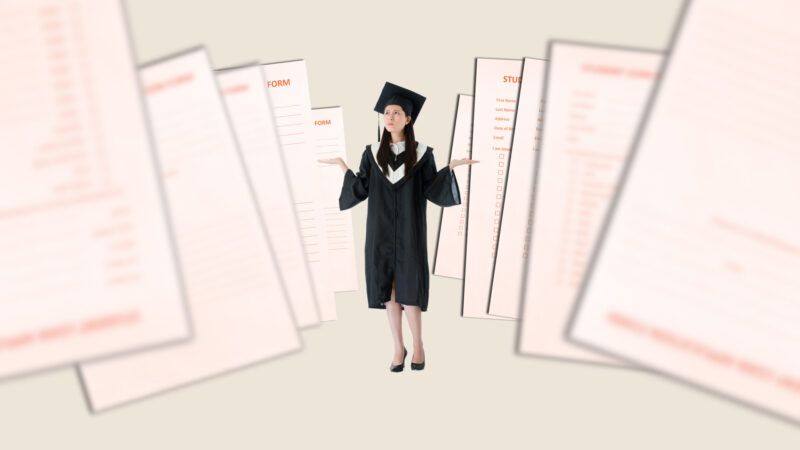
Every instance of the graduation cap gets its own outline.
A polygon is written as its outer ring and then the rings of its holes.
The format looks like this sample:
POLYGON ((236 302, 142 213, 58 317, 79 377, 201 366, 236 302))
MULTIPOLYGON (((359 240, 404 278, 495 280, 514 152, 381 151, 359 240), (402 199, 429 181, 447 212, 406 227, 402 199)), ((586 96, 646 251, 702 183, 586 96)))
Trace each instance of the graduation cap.
MULTIPOLYGON (((389 82, 386 82, 375 106, 374 110, 379 113, 383 114, 387 105, 396 105, 401 107, 406 115, 411 116, 411 123, 413 124, 418 116, 426 99, 426 98, 412 91, 389 82)), ((380 137, 380 126, 382 122, 379 126, 379 139, 380 137)))

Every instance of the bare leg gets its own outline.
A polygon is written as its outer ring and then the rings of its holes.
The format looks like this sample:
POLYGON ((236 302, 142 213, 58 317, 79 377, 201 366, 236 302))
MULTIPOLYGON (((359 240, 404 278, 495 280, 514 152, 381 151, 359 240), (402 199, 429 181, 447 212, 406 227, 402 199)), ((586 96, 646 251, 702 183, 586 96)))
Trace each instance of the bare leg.
POLYGON ((402 310, 401 305, 396 302, 395 283, 393 282, 390 301, 386 303, 386 308, 389 321, 390 331, 391 329, 395 349, 392 364, 397 365, 401 364, 403 362, 404 352, 404 348, 402 332, 402 310))
POLYGON ((425 361, 425 358, 421 334, 422 330, 421 317, 421 309, 417 306, 405 306, 406 316, 412 333, 413 341, 413 353, 411 361, 415 363, 421 363, 425 361))

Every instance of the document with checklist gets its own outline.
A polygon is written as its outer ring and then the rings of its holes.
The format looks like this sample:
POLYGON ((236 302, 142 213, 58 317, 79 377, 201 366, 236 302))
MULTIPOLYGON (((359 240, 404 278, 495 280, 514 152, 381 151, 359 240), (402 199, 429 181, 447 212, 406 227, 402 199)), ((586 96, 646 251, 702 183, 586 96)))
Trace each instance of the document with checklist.
POLYGON ((465 254, 464 281, 461 313, 462 317, 509 320, 503 317, 487 314, 492 278, 492 272, 495 261, 505 187, 522 69, 523 60, 476 58, 472 139, 472 159, 480 161, 469 166, 469 193, 467 213, 467 230, 465 254))
POLYGON ((307 260, 310 266, 314 289, 322 321, 337 320, 335 298, 329 273, 326 269, 329 265, 327 238, 325 227, 322 186, 319 181, 313 136, 313 123, 307 69, 304 59, 262 65, 266 86, 269 94, 288 175, 307 260))
MULTIPOLYGON (((466 240, 466 229, 467 207, 469 192, 469 175, 467 170, 453 170, 454 175, 461 190, 461 204, 454 207, 442 208, 432 274, 459 279, 463 279, 464 263, 464 255, 466 240)), ((458 94, 457 100, 455 120, 450 152, 450 161, 471 157, 472 99, 471 95, 458 94)))
POLYGON ((800 358, 796 358, 800 335, 800 302, 797 295, 800 284, 800 211, 795 207, 800 192, 797 109, 800 99, 800 32, 795 21, 800 15, 800 3, 775 0, 756 2, 711 0, 698 0, 687 3, 660 81, 627 164, 573 316, 569 336, 575 342, 795 422, 800 419, 800 358))
POLYGON ((524 58, 523 69, 508 170, 508 177, 502 210, 495 265, 493 269, 488 314, 517 319, 523 283, 525 266, 530 250, 530 235, 532 216, 531 204, 535 170, 535 160, 541 127, 542 99, 542 84, 547 61, 531 58, 524 58))
POLYGON ((319 323, 319 313, 312 286, 310 269, 306 259, 280 143, 260 64, 245 66, 217 71, 217 77, 236 137, 246 164, 277 264, 298 327, 308 327, 319 323))
POLYGON ((140 69, 174 226, 190 304, 194 336, 191 342, 81 365, 79 369, 88 401, 93 411, 100 411, 299 349, 301 344, 287 299, 282 288, 249 177, 232 131, 218 86, 205 50, 200 48, 148 64, 140 69))
MULTIPOLYGON (((328 247, 327 251, 330 261, 328 268, 332 287, 335 292, 357 291, 359 286, 356 268, 352 214, 350 210, 340 211, 338 202, 343 176, 340 168, 335 165, 316 162, 323 193, 323 208, 328 247)), ((346 161, 346 152, 343 109, 338 107, 316 108, 312 109, 313 126, 313 137, 316 159, 324 159, 340 157, 346 161)))
POLYGON ((78 0, 72 2, 28 0, 0 3, 0 57, 4 61, 0 76, 0 146, 4 155, 0 167, 0 378, 22 374, 190 338, 191 330, 167 205, 151 138, 121 2, 78 0))
POLYGON ((518 343, 519 353, 592 362, 617 363, 611 359, 576 346, 564 340, 564 330, 589 258, 625 159, 630 147, 663 58, 660 52, 552 41, 549 46, 549 68, 545 103, 544 128, 535 185, 531 251, 527 270, 518 343))

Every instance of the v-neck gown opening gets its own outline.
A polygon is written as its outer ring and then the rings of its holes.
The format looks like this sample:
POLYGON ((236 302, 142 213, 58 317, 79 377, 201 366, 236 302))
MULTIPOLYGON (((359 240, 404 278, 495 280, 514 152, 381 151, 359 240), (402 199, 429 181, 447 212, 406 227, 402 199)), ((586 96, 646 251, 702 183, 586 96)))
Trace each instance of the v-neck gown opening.
MULTIPOLYGON (((427 200, 443 207, 461 205, 460 190, 453 172, 446 166, 437 171, 432 148, 418 143, 417 160, 411 171, 393 183, 383 174, 374 156, 377 152, 377 144, 368 145, 363 152, 358 172, 348 169, 344 176, 339 202, 340 211, 348 209, 368 198, 365 249, 365 268, 368 308, 385 309, 385 302, 390 300, 392 281, 396 277, 396 301, 402 305, 420 307, 422 311, 427 311, 429 292, 429 271, 427 249, 427 227, 426 220, 427 200)), ((390 176, 395 172, 389 167, 390 176)))

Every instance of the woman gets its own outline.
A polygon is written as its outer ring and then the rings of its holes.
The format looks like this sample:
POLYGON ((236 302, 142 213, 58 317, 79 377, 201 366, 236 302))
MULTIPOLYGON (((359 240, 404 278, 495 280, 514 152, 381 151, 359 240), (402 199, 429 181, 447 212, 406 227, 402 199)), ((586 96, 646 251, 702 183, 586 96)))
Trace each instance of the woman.
POLYGON ((452 170, 456 166, 478 162, 468 159, 455 160, 437 172, 432 148, 415 141, 413 125, 426 98, 391 83, 386 83, 374 111, 384 114, 384 130, 380 142, 367 146, 362 155, 358 173, 353 173, 341 158, 318 160, 323 163, 338 164, 345 174, 339 201, 340 210, 346 210, 369 197, 365 246, 365 266, 368 304, 370 308, 386 309, 394 342, 394 357, 389 369, 393 372, 402 372, 407 351, 403 343, 402 328, 402 315, 405 310, 413 339, 412 370, 422 370, 426 364, 421 334, 421 312, 427 310, 429 282, 426 221, 426 199, 440 206, 453 206, 461 203, 459 188, 452 170))

